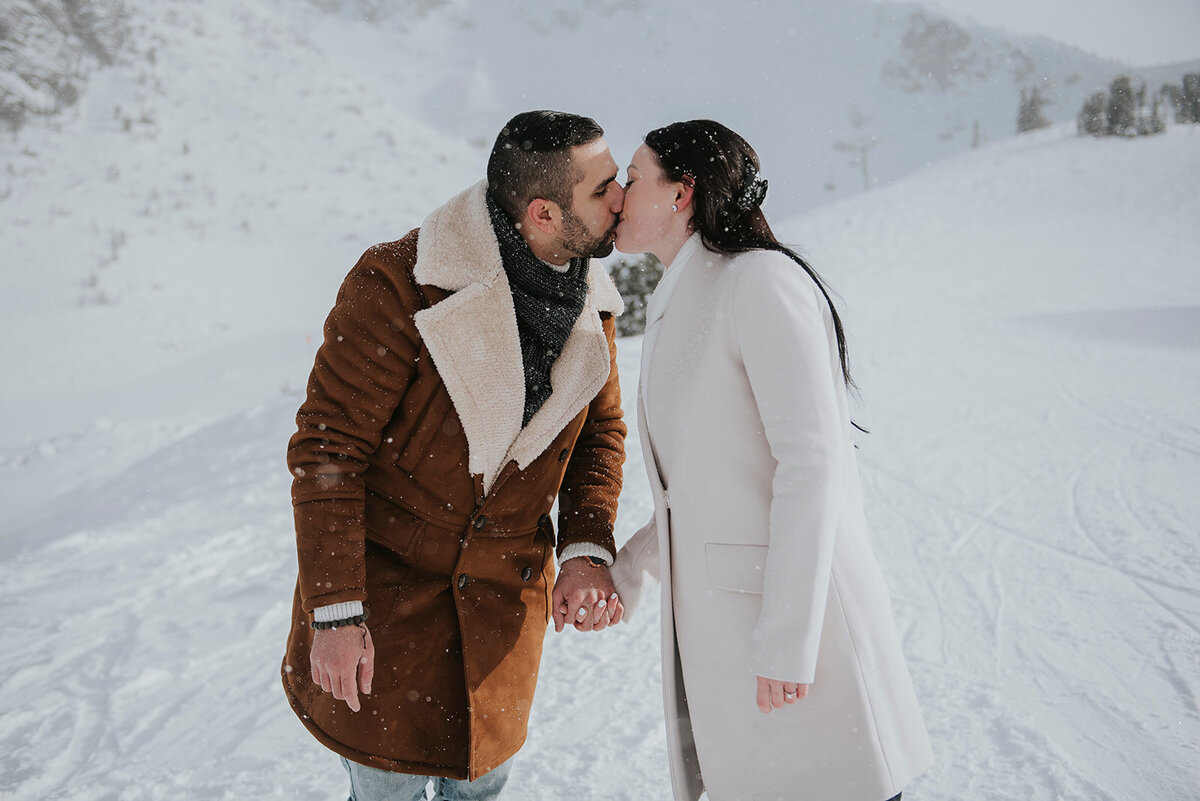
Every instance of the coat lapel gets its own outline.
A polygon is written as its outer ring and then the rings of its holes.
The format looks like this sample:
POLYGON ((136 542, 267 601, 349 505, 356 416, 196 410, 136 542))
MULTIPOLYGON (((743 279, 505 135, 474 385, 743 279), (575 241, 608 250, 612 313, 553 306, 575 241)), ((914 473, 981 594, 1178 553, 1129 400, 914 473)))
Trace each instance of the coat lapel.
POLYGON ((619 294, 602 267, 592 261, 588 269, 589 291, 582 312, 551 371, 552 395, 523 430, 521 426, 524 404, 524 374, 514 304, 485 202, 486 182, 478 183, 430 214, 420 229, 414 275, 418 283, 436 286, 454 293, 413 317, 460 419, 468 442, 470 472, 482 475, 484 492, 488 493, 505 463, 515 458, 522 469, 539 456, 565 426, 598 392, 609 375, 609 349, 598 315, 601 310, 617 314, 624 308, 619 294))
MULTIPOLYGON (((689 261, 704 250, 700 236, 697 232, 686 241, 656 287, 647 305, 646 325, 641 356, 638 390, 639 423, 643 423, 649 415, 646 405, 646 395, 663 320, 671 297, 675 290, 689 261)), ((640 428, 644 454, 648 452, 654 465, 658 488, 664 487, 648 427, 643 424, 640 428)))

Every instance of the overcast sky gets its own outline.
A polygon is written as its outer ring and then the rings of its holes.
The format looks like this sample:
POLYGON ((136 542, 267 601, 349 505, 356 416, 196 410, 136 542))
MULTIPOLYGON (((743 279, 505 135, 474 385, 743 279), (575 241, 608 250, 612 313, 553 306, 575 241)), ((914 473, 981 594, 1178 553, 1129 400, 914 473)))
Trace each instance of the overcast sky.
POLYGON ((971 17, 982 23, 1007 29, 1016 33, 1043 35, 1101 56, 1115 58, 1133 66, 1151 66, 1200 58, 1200 0, 1002 0, 927 0, 928 5, 971 17))

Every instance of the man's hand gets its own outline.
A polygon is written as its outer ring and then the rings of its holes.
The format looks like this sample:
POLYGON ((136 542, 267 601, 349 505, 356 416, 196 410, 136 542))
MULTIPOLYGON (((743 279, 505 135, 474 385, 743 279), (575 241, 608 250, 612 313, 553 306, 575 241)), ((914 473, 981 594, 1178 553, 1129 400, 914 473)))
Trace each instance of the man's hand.
POLYGON ((576 557, 562 563, 552 594, 553 613, 556 632, 561 632, 567 623, 572 623, 578 631, 598 631, 620 622, 623 612, 623 607, 618 598, 607 566, 596 567, 589 565, 586 557, 576 557))
POLYGON ((809 685, 781 681, 758 676, 757 683, 756 703, 761 712, 768 713, 774 708, 781 708, 786 704, 793 704, 805 698, 808 692, 809 685))
POLYGON ((369 631, 364 623, 331 629, 315 629, 310 661, 313 683, 320 685, 325 692, 331 692, 336 699, 345 701, 350 709, 356 712, 361 709, 358 692, 370 695, 374 669, 375 650, 369 631))

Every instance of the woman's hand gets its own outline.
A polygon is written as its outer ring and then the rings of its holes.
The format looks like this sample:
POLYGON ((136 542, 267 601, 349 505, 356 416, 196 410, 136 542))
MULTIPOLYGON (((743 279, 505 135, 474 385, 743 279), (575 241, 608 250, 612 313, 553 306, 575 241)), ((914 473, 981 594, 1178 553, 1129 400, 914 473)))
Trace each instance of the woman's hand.
POLYGON ((596 567, 588 565, 587 557, 574 557, 562 563, 552 592, 553 614, 556 632, 561 632, 565 626, 570 624, 580 631, 598 631, 621 622, 623 607, 617 595, 607 566, 596 567))
POLYGON ((757 706, 764 714, 768 713, 774 708, 781 708, 786 704, 792 704, 806 697, 810 685, 781 681, 757 676, 757 706))

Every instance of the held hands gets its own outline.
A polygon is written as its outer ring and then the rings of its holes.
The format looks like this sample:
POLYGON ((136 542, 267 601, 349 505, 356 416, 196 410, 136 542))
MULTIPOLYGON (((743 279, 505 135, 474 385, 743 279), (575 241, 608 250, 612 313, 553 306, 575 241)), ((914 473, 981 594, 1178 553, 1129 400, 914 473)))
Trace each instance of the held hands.
POLYGON ((805 698, 808 692, 809 685, 780 681, 757 676, 757 686, 756 703, 761 712, 765 714, 770 713, 773 708, 777 709, 781 708, 786 704, 793 704, 805 698))
POLYGON ((623 607, 615 591, 608 567, 592 567, 585 556, 569 559, 562 564, 552 592, 553 614, 556 632, 561 632, 567 623, 571 623, 578 631, 598 631, 620 622, 623 615, 623 607))
POLYGON ((375 652, 370 633, 364 623, 336 628, 315 630, 310 660, 313 683, 317 684, 326 692, 331 692, 336 699, 345 701, 350 709, 355 712, 361 709, 358 692, 370 695, 373 676, 375 652))

